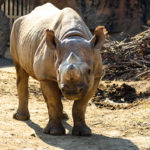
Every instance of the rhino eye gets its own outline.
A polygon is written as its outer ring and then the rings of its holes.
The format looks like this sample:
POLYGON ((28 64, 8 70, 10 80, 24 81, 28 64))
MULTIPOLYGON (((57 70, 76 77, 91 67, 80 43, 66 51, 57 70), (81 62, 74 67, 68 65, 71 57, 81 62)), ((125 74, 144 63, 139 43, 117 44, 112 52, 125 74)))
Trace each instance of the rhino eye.
POLYGON ((59 73, 59 68, 57 71, 58 75, 59 73))
POLYGON ((88 74, 92 73, 91 72, 90 68, 89 70, 88 68, 88 74))

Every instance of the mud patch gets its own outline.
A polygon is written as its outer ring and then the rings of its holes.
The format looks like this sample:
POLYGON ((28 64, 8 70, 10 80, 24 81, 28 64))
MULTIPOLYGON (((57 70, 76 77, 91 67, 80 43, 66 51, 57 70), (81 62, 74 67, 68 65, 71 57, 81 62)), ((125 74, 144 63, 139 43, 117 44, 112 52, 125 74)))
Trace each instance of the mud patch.
POLYGON ((116 102, 122 103, 124 102, 131 103, 136 100, 137 95, 136 92, 135 88, 132 87, 124 83, 125 84, 120 85, 116 84, 108 85, 105 86, 107 87, 103 86, 102 88, 98 88, 97 92, 95 96, 95 99, 100 100, 108 99, 113 101, 116 102))
POLYGON ((143 92, 137 92, 135 88, 125 83, 120 84, 114 83, 112 84, 108 82, 107 84, 107 81, 104 85, 104 83, 100 84, 99 89, 98 87, 97 91, 90 104, 94 103, 96 106, 101 107, 106 107, 110 109, 125 109, 130 108, 142 102, 140 101, 138 101, 144 98, 148 98, 150 96, 150 92, 147 91, 143 92))

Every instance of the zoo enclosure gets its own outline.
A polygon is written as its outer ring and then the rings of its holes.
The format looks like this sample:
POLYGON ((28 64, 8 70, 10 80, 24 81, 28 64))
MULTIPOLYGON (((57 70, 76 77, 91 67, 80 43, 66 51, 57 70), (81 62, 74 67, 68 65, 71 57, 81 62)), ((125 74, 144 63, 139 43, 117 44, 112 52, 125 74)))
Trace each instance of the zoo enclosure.
POLYGON ((15 19, 30 12, 32 9, 30 3, 31 0, 4 0, 4 2, 0 7, 2 8, 0 8, 3 12, 10 20, 10 30, 12 26, 15 19))

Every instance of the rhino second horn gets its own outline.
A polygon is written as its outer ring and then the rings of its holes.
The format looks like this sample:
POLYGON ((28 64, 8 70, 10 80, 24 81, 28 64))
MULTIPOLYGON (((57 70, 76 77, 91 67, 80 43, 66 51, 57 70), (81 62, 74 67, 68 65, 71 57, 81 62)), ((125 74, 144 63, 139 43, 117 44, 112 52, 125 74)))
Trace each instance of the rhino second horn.
POLYGON ((81 76, 80 70, 73 64, 70 64, 67 69, 66 75, 66 79, 71 81, 74 80, 79 80, 81 76))
POLYGON ((71 63, 72 61, 72 63, 75 62, 80 61, 80 58, 73 52, 71 52, 67 59, 67 62, 71 63))

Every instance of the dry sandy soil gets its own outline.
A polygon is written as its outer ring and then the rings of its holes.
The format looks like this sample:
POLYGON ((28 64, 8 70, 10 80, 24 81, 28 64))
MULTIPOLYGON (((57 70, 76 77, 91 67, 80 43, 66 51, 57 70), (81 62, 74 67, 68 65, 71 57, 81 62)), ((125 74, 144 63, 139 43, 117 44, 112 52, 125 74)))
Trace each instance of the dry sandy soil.
MULTIPOLYGON (((72 123, 72 118, 71 114, 72 102, 67 100, 63 100, 64 108, 65 112, 67 112, 69 119, 63 122, 67 132, 66 136, 54 136, 43 134, 42 131, 46 124, 48 120, 47 108, 39 88, 39 83, 31 78, 30 83, 30 97, 29 108, 31 117, 29 121, 25 121, 23 122, 15 120, 12 117, 16 110, 18 101, 17 98, 17 94, 15 82, 16 82, 16 77, 15 72, 13 67, 9 68, 6 68, 0 68, 0 150, 55 150, 59 149, 72 150, 150 150, 150 98, 146 97, 143 99, 139 99, 131 105, 133 107, 117 108, 112 110, 106 107, 99 108, 92 103, 91 102, 87 108, 86 117, 87 124, 91 127, 93 133, 91 137, 76 137, 71 135, 72 123)), ((138 92, 150 91, 150 82, 145 80, 144 81, 128 82, 128 84, 134 86, 138 92)), ((118 84, 123 83, 122 81, 112 81, 118 84)), ((105 84, 107 82, 102 82, 105 84)))

